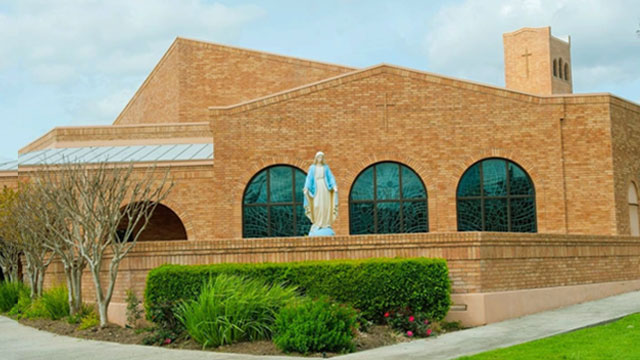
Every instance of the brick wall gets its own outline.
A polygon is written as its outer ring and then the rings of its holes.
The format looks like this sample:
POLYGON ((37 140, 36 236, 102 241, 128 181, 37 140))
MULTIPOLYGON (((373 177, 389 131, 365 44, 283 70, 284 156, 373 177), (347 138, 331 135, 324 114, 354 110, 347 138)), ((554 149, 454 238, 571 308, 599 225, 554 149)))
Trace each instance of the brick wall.
MULTIPOLYGON (((164 241, 139 243, 121 264, 113 302, 124 302, 125 290, 131 288, 142 296, 148 271, 165 263, 182 264, 210 264, 234 262, 276 262, 383 257, 437 257, 447 259, 454 294, 462 294, 584 284, 638 279, 640 275, 640 238, 625 237, 542 234, 482 233, 431 233, 421 234, 342 236, 323 238, 307 238, 231 239, 208 241, 164 241)), ((47 272, 46 281, 48 285, 64 281, 60 264, 54 263, 47 272)), ((92 281, 87 270, 83 279, 83 291, 88 301, 95 298, 92 281)))
POLYGON ((159 123, 172 123, 179 122, 179 116, 181 76, 180 71, 181 65, 180 61, 179 46, 176 40, 171 46, 114 122, 114 124, 159 123))
POLYGON ((640 186, 640 106, 612 97, 610 102, 611 120, 611 127, 613 147, 613 155, 615 186, 614 190, 615 200, 615 212, 617 228, 617 233, 623 235, 630 235, 629 217, 628 195, 628 187, 633 182, 636 186, 640 186))
POLYGON ((613 183, 608 96, 538 97, 388 66, 380 66, 280 95, 230 108, 211 109, 211 118, 216 148, 212 217, 226 226, 215 227, 212 237, 217 238, 242 237, 242 195, 251 177, 264 167, 275 164, 290 164, 306 170, 317 151, 322 150, 338 181, 340 217, 333 228, 339 236, 349 234, 348 195, 355 178, 364 168, 378 161, 398 161, 414 169, 423 180, 428 191, 430 232, 448 232, 457 230, 456 209, 456 187, 461 176, 472 163, 487 157, 504 157, 521 165, 530 175, 535 185, 538 227, 540 233, 615 234, 615 216, 613 206, 613 183), (390 104, 387 124, 382 106, 386 95, 390 104))
POLYGON ((573 70, 571 62, 570 43, 564 41, 551 36, 550 35, 549 42, 550 49, 551 79, 551 89, 552 94, 569 94, 573 92, 572 84, 573 82, 573 70), (558 69, 558 76, 554 77, 553 74, 553 61, 555 58, 558 62, 558 66, 560 66, 559 61, 562 58, 562 78, 560 78, 560 69, 558 69), (568 80, 564 80, 565 64, 569 64, 569 75, 568 80))
POLYGON ((541 95, 561 94, 572 93, 572 76, 566 81, 553 76, 553 59, 562 59, 564 63, 570 63, 570 43, 561 40, 552 36, 550 26, 540 28, 525 28, 503 35, 505 74, 505 80, 506 88, 541 95))
POLYGON ((5 186, 11 188, 16 188, 18 184, 18 176, 17 172, 1 172, 0 175, 0 191, 3 191, 2 190, 5 186))
POLYGON ((214 105, 229 105, 249 100, 351 71, 352 68, 299 59, 192 40, 177 38, 165 55, 113 124, 152 123, 196 122, 207 120, 207 107, 214 105))
POLYGON ((559 98, 562 104, 562 110, 559 115, 562 120, 562 135, 564 146, 564 184, 566 188, 567 220, 567 232, 574 234, 617 234, 613 190, 614 183, 613 174, 613 165, 611 145, 611 123, 609 109, 610 95, 598 95, 596 96, 570 96, 559 98))

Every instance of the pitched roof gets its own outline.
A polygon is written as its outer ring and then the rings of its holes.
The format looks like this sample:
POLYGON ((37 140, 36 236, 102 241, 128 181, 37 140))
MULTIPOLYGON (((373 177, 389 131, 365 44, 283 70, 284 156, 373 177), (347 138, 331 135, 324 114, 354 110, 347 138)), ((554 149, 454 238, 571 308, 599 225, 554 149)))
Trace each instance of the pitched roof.
POLYGON ((213 143, 203 144, 196 144, 141 145, 119 146, 96 146, 48 149, 33 151, 19 155, 18 160, 12 163, 5 169, 0 164, 0 170, 14 170, 21 166, 54 165, 68 162, 77 163, 98 163, 102 162, 115 163, 141 162, 150 163, 205 160, 213 160, 213 143))

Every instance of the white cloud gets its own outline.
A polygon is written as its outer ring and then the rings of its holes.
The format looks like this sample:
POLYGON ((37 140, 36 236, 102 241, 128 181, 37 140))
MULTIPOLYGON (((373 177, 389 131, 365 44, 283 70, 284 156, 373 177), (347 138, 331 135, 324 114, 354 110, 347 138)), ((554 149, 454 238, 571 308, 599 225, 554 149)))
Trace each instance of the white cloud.
POLYGON ((159 60, 176 36, 182 36, 222 42, 232 42, 240 33, 244 25, 265 15, 265 11, 255 5, 224 5, 203 0, 169 1, 144 0, 76 1, 23 0, 14 3, 4 4, 0 8, 0 78, 11 78, 11 74, 23 74, 28 82, 21 83, 21 87, 51 87, 64 103, 59 105, 70 115, 70 122, 75 124, 108 123, 113 121, 145 77, 159 60))
MULTIPOLYGON (((121 0, 99 1, 36 1, 19 1, 3 15, 0 11, 0 32, 3 36, 0 49, 4 67, 18 63, 30 68, 39 66, 53 70, 50 62, 63 63, 85 72, 93 71, 93 64, 110 64, 116 69, 110 71, 135 72, 149 68, 149 62, 157 61, 172 40, 177 36, 191 36, 225 40, 233 37, 242 25, 263 15, 264 11, 255 6, 227 6, 216 3, 210 4, 194 0, 185 1, 121 0)), ((72 72, 62 71, 57 81, 64 81, 66 75, 71 76, 72 72)), ((49 82, 53 78, 48 72, 43 81, 49 82)))
POLYGON ((430 70, 464 78, 504 85, 502 34, 524 27, 534 27, 551 26, 553 35, 559 37, 571 34, 572 46, 572 59, 574 70, 574 87, 577 92, 592 92, 613 83, 633 81, 640 78, 640 67, 637 62, 640 57, 640 40, 634 35, 638 24, 637 1, 631 0, 468 0, 462 2, 443 6, 429 21, 424 50, 429 60, 430 70))

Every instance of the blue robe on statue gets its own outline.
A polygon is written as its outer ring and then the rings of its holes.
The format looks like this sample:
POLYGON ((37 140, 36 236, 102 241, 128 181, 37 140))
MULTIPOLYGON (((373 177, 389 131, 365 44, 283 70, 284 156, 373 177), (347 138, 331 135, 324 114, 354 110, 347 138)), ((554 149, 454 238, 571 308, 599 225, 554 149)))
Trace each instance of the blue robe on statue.
MULTIPOLYGON (((304 196, 304 206, 306 215, 313 221, 312 217, 313 209, 311 209, 312 204, 310 204, 316 196, 317 187, 316 180, 316 165, 314 164, 310 166, 306 179, 304 187, 308 190, 307 195, 304 196)), ((331 199, 333 207, 332 211, 337 215, 337 193, 333 191, 336 187, 336 181, 328 165, 323 165, 324 171, 324 180, 326 187, 331 193, 332 197, 331 199)), ((320 227, 314 223, 310 231, 309 236, 330 236, 335 234, 330 226, 326 227, 320 227)))

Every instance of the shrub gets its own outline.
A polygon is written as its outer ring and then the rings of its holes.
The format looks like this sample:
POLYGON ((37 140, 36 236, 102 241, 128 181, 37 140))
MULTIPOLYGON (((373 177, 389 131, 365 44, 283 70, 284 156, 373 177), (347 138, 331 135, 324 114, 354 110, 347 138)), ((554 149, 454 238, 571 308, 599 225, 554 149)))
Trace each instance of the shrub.
POLYGON ((97 315, 97 313, 95 313, 95 307, 92 305, 88 305, 90 304, 83 303, 79 312, 78 312, 74 315, 69 315, 67 318, 67 322, 70 324, 80 324, 83 319, 94 313, 97 315))
POLYGON ((394 311, 386 312, 384 315, 387 323, 390 327, 408 337, 427 337, 432 335, 432 324, 424 314, 412 311, 410 308, 405 308, 394 311))
POLYGON ((80 325, 78 326, 78 330, 83 330, 96 327, 99 325, 99 318, 96 312, 95 311, 91 311, 83 317, 82 317, 80 321, 80 325))
POLYGON ((0 312, 5 312, 9 311, 17 304, 21 294, 26 293, 28 296, 29 292, 29 288, 21 282, 0 282, 0 312))
POLYGON ((46 314, 46 317, 55 320, 63 318, 70 314, 70 309, 68 301, 68 294, 66 286, 57 286, 59 287, 54 287, 44 292, 41 298, 35 302, 41 302, 46 314))
POLYGON ((286 352, 296 351, 302 353, 331 351, 332 352, 346 352, 353 351, 355 347, 353 342, 357 316, 355 311, 349 306, 334 304, 326 298, 318 300, 312 300, 307 298, 301 301, 292 303, 281 310, 276 318, 273 341, 277 347, 286 352))
POLYGON ((126 311, 127 319, 127 325, 131 327, 136 327, 138 322, 142 316, 142 310, 140 307, 140 301, 132 290, 128 289, 126 292, 126 299, 127 307, 126 311))
POLYGON ((285 304, 296 297, 295 288, 284 288, 278 285, 269 286, 259 279, 245 279, 235 276, 222 274, 209 280, 196 300, 184 302, 177 306, 176 316, 183 324, 190 336, 204 347, 215 347, 244 340, 252 341, 271 338, 273 324, 277 313, 285 304))
POLYGON ((32 301, 31 302, 30 291, 26 291, 20 294, 17 304, 13 306, 13 308, 9 311, 9 315, 16 316, 20 318, 24 317, 26 312, 30 309, 32 301))
POLYGON ((198 296, 204 283, 210 278, 222 274, 230 274, 250 278, 257 278, 271 284, 290 284, 298 287, 301 292, 312 297, 328 296, 342 303, 347 303, 362 311, 362 316, 366 319, 381 322, 383 313, 389 309, 399 308, 409 306, 415 310, 423 313, 431 319, 438 320, 445 316, 450 306, 450 284, 446 262, 442 259, 413 258, 407 259, 385 259, 318 261, 285 263, 241 264, 224 264, 191 266, 181 265, 164 265, 151 271, 148 275, 145 292, 145 308, 148 319, 158 324, 171 323, 171 308, 182 300, 192 300, 198 296))
POLYGON ((11 311, 11 314, 21 317, 32 318, 48 318, 53 320, 57 320, 65 317, 69 315, 69 308, 67 291, 65 286, 58 286, 50 289, 44 292, 41 298, 31 301, 27 294, 21 297, 16 305, 11 311))
POLYGON ((41 299, 39 299, 30 302, 30 304, 23 314, 22 317, 30 319, 41 318, 49 318, 48 314, 41 299))

